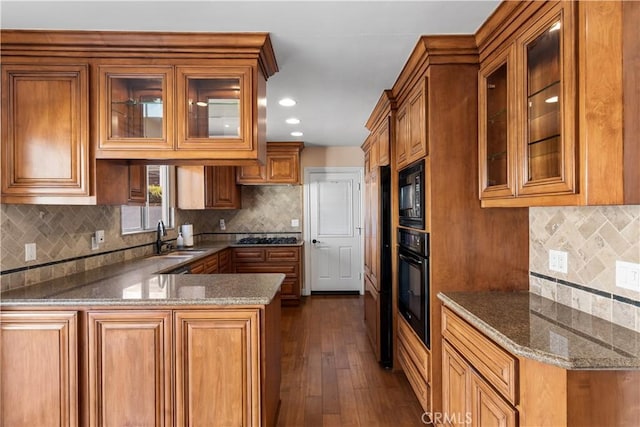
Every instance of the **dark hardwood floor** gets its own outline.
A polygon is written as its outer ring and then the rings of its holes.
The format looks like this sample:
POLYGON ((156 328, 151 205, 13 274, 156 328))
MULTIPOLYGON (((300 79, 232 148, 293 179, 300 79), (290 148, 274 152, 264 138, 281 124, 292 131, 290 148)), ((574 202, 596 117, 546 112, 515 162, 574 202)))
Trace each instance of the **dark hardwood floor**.
POLYGON ((377 363, 367 338, 363 318, 363 298, 358 296, 314 296, 306 298, 299 307, 282 307, 282 340, 283 344, 282 367, 281 405, 278 422, 278 427, 325 426, 425 426, 421 419, 423 412, 403 373, 385 370, 377 363))

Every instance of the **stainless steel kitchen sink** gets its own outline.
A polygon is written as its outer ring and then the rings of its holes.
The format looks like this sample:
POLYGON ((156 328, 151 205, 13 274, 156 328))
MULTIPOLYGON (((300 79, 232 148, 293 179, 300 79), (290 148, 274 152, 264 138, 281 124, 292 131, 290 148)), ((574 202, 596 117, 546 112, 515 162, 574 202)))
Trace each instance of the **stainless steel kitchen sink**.
POLYGON ((178 250, 159 254, 153 255, 148 258, 154 259, 167 258, 179 259, 181 258, 186 260, 200 255, 206 252, 205 250, 178 250))

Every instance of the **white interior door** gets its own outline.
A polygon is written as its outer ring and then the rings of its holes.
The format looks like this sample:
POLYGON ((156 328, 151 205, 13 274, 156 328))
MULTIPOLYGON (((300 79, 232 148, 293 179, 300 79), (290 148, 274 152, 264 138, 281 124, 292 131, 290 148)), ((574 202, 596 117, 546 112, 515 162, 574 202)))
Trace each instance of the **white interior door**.
POLYGON ((307 277, 311 292, 363 292, 362 275, 361 187, 362 173, 361 168, 347 168, 343 171, 334 170, 310 170, 305 172, 305 184, 307 188, 308 207, 307 220, 307 277))

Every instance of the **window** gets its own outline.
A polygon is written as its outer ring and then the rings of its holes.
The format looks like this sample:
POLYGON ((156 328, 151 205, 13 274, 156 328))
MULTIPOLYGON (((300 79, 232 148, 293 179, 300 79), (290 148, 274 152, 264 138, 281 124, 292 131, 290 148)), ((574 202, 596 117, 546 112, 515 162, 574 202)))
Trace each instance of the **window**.
POLYGON ((131 206, 125 205, 121 206, 121 220, 122 234, 129 234, 156 230, 157 224, 161 219, 167 228, 173 228, 174 224, 174 220, 173 209, 171 205, 171 179, 172 171, 169 166, 150 165, 146 167, 147 181, 147 198, 144 206, 131 206))

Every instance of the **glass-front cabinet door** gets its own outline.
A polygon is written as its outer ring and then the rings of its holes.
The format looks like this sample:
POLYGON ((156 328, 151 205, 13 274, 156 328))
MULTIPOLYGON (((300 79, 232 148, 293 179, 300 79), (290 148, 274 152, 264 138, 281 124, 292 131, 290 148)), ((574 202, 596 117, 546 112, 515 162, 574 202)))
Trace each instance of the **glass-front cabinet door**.
POLYGON ((100 104, 100 149, 144 149, 173 149, 173 116, 172 112, 173 74, 173 67, 141 67, 99 66, 100 90, 99 96, 100 104))
POLYGON ((177 67, 178 119, 178 138, 177 149, 183 150, 205 149, 209 150, 242 149, 252 149, 252 140, 251 67, 177 67))
POLYGON ((520 47, 521 60, 524 65, 521 76, 525 79, 519 87, 524 92, 520 99, 523 104, 520 118, 522 143, 520 157, 522 161, 519 171, 519 194, 562 193, 571 193, 576 191, 575 164, 576 160, 575 129, 576 118, 575 97, 576 86, 575 69, 575 50, 571 34, 574 30, 571 9, 571 5, 564 9, 553 10, 535 23, 521 38, 520 47))
POLYGON ((482 199, 514 197, 515 168, 514 166, 516 148, 514 141, 514 120, 515 116, 513 84, 515 80, 514 55, 514 48, 512 44, 508 49, 501 51, 493 58, 486 61, 481 68, 479 74, 479 151, 480 195, 482 199))

